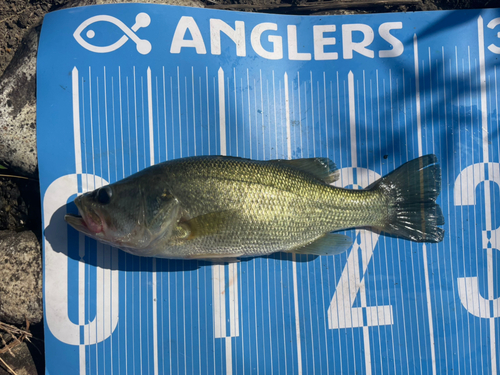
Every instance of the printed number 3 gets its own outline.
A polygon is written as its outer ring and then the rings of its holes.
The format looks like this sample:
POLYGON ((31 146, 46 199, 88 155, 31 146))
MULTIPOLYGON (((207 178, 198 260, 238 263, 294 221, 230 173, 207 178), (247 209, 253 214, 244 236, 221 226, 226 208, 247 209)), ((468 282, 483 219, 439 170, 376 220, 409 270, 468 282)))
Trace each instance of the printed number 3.
MULTIPOLYGON (((493 29, 498 25, 500 24, 500 17, 498 18, 496 18, 490 21, 487 26, 488 28, 493 29)), ((492 43, 488 47, 488 49, 492 52, 496 54, 500 54, 500 47, 499 47, 492 43)), ((500 32, 499 33, 498 31, 497 36, 500 40, 500 32)))

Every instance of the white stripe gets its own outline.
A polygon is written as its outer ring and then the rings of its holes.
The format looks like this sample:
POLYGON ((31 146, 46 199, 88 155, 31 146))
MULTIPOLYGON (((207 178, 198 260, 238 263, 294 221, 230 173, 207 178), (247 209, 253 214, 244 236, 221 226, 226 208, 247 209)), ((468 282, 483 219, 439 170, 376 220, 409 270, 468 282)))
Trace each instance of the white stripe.
MULTIPOLYGON (((241 102, 241 116, 243 124, 242 128, 245 129, 246 128, 245 123, 245 105, 243 83, 243 78, 240 78, 240 82, 241 102)), ((242 147, 243 145, 243 150, 242 155, 245 156, 247 155, 246 148, 246 142, 243 142, 242 147)), ((245 138, 245 133, 243 129, 243 137, 245 138)))
POLYGON ((224 265, 212 265, 213 294, 214 320, 214 331, 215 338, 222 338, 226 337, 225 299, 225 294, 221 293, 224 291, 224 281, 225 277, 224 272, 225 270, 224 265))
MULTIPOLYGON (((202 91, 202 79, 200 75, 199 78, 199 91, 198 89, 199 94, 200 112, 199 116, 200 120, 200 128, 202 129, 204 128, 203 117, 203 110, 202 91)), ((202 147, 201 154, 203 155, 205 154, 204 149, 204 144, 205 144, 203 135, 203 131, 201 131, 201 143, 202 147)), ((208 102, 207 105, 208 107, 208 102)))
POLYGON ((76 174, 82 174, 81 146, 80 125, 79 96, 79 89, 78 74, 78 70, 75 66, 72 71, 72 85, 73 107, 73 121, 74 137, 75 159, 75 170, 76 174))
POLYGON ((422 150, 422 145, 421 122, 421 117, 420 100, 419 77, 418 53, 417 37, 415 33, 413 40, 414 54, 415 78, 416 90, 416 94, 415 98, 416 104, 417 129, 418 153, 419 156, 422 156, 423 151, 422 150))
MULTIPOLYGON (((432 149, 432 153, 435 154, 435 146, 436 142, 434 142, 434 102, 433 97, 432 74, 432 69, 431 50, 429 46, 428 50, 429 66, 429 73, 430 95, 431 109, 432 149)), ((441 266, 439 261, 437 261, 438 285, 434 290, 439 290, 440 304, 444 307, 443 301, 443 297, 441 281, 441 266)), ((444 344, 445 372, 448 373, 448 344, 447 339, 445 334, 443 338, 444 344)), ((438 62, 436 58, 436 79, 437 96, 439 99, 440 93, 439 87, 438 66, 438 62)), ((443 314, 443 327, 446 323, 444 315, 443 314)), ((440 114, 439 111, 439 100, 438 103, 438 114, 440 114)), ((438 304, 435 298, 434 303, 438 304)), ((431 264, 433 261, 431 258, 431 264)))
POLYGON ((211 142, 210 137, 210 109, 209 90, 208 70, 208 67, 206 67, 206 81, 207 107, 207 122, 208 146, 208 155, 210 155, 210 146, 211 142))
MULTIPOLYGON (((310 342, 311 352, 314 353, 316 352, 314 343, 317 339, 314 336, 313 324, 313 320, 318 320, 316 319, 309 319, 310 332, 311 338, 310 342)), ((311 272, 310 273, 309 263, 306 263, 306 272, 305 272, 307 280, 307 286, 306 290, 311 290, 310 276, 311 272)), ((306 293, 308 305, 308 312, 309 316, 313 316, 312 310, 311 293, 306 293)), ((311 356, 312 368, 314 369, 318 369, 319 374, 323 373, 321 363, 320 361, 318 368, 316 367, 314 355, 311 356)), ((302 288, 301 293, 301 297, 305 300, 304 294, 304 290, 302 288)), ((307 353, 306 354, 306 362, 309 366, 307 353)), ((305 312, 305 306, 303 310, 305 312)), ((306 315, 304 312, 304 317, 306 315)))
POLYGON ((110 168, 109 153, 110 155, 109 148, 109 141, 108 120, 108 113, 107 92, 107 88, 106 83, 107 85, 106 74, 106 67, 103 68, 104 76, 104 80, 103 84, 104 90, 104 100, 105 118, 106 140, 106 152, 108 167, 108 183, 110 180, 110 168))
MULTIPOLYGON (((96 76, 96 91, 97 113, 97 126, 98 132, 97 130, 98 137, 99 151, 100 155, 103 151, 102 152, 101 133, 101 116, 100 109, 99 80, 99 76, 96 76)), ((102 157, 99 157, 99 175, 103 175, 102 157)))
POLYGON ((276 99, 275 80, 274 69, 272 72, 272 77, 273 95, 273 99, 274 119, 275 141, 275 158, 278 159, 278 127, 277 118, 276 99))
MULTIPOLYGON (((110 337, 116 328, 118 323, 119 313, 119 283, 118 262, 118 251, 115 247, 111 249, 111 288, 110 286, 111 294, 110 298, 111 300, 111 307, 110 311, 111 319, 111 326, 110 337)), ((118 373, 120 373, 120 353, 118 353, 118 373)), ((111 355, 114 353, 113 345, 112 344, 112 340, 110 340, 111 344, 111 355)), ((111 361, 112 367, 113 369, 113 358, 111 357, 111 361)), ((118 341, 120 341, 119 337, 119 332, 117 332, 118 336, 118 341)))
MULTIPOLYGON (((365 367, 366 365, 365 373, 366 375, 370 375, 372 374, 371 353, 370 348, 369 327, 367 326, 363 326, 363 337, 365 356, 365 367)), ((364 280, 362 285, 363 291, 364 289, 364 280)))
MULTIPOLYGON (((361 233, 362 243, 367 245, 362 247, 362 262, 363 276, 364 276, 373 253, 376 242, 373 242, 374 234, 364 231, 361 233)), ((365 358, 366 374, 372 374, 372 366, 369 330, 368 326, 363 326, 363 335, 365 346, 365 358)), ((366 89, 365 70, 363 70, 363 83, 364 123, 366 134, 366 139, 368 139, 367 130, 367 116, 366 93, 366 89)), ((366 309, 367 317, 367 323, 370 325, 369 321, 376 318, 377 314, 371 312, 375 309, 366 309)), ((365 187, 377 179, 370 180, 370 176, 367 169, 368 174, 363 173, 362 176, 366 177, 363 181, 362 186, 365 187)), ((364 279, 361 288, 361 297, 364 302, 364 306, 367 306, 366 299, 366 289, 364 279)), ((366 161, 368 165, 368 153, 366 161)))
POLYGON ((313 141, 313 156, 315 157, 316 148, 315 133, 315 121, 314 102, 314 89, 313 82, 312 71, 310 71, 310 81, 311 101, 311 113, 312 117, 311 118, 312 120, 311 125, 312 123, 313 141))
POLYGON ((133 68, 133 80, 134 100, 134 111, 135 131, 136 146, 137 162, 137 170, 135 171, 139 171, 139 153, 140 155, 138 140, 139 140, 138 133, 138 127, 137 120, 138 116, 137 111, 137 94, 135 66, 133 68))
MULTIPOLYGON (((327 148, 326 146, 327 158, 328 156, 329 149, 328 144, 328 124, 327 107, 326 103, 327 103, 326 83, 326 77, 325 72, 323 72, 323 76, 324 98, 325 120, 325 127, 326 143, 325 141, 327 148)), ((333 111, 333 106, 332 109, 333 111)))
POLYGON ((495 324, 495 320, 494 316, 489 318, 490 330, 490 335, 491 357, 491 371, 492 375, 497 373, 497 367, 496 346, 496 339, 495 324))
MULTIPOLYGON (((168 272, 167 277, 167 292, 168 296, 167 299, 168 325, 168 339, 169 347, 170 349, 172 345, 171 334, 172 323, 171 316, 171 302, 172 300, 171 295, 171 291, 170 286, 172 285, 171 282, 170 272, 168 272)), ((172 355, 168 355, 169 361, 169 374, 172 374, 172 355)))
MULTIPOLYGON (((187 80, 187 76, 184 76, 184 80, 185 88, 184 86, 185 102, 185 110, 186 126, 186 130, 184 138, 188 140, 192 139, 191 138, 189 134, 189 114, 188 95, 187 80)), ((191 155, 189 140, 187 143, 187 155, 191 155)), ((179 142, 181 143, 183 138, 181 137, 180 136, 179 142)))
MULTIPOLYGON (((456 80, 455 78, 456 86, 456 102, 459 106, 461 102, 459 85, 460 83, 459 75, 458 56, 458 50, 456 45, 455 48, 455 70, 456 80)), ((470 337, 471 339, 470 320, 467 315, 467 335, 469 359, 469 365, 470 373, 472 373, 472 347, 470 337)), ((461 132, 457 132, 458 136, 458 153, 461 154, 462 143, 461 140, 461 132)), ((465 272, 466 263, 465 252, 462 252, 462 264, 465 272)), ((461 117, 459 113, 457 116, 458 124, 458 128, 461 129, 461 117)), ((469 298, 473 298, 469 290, 466 290, 467 300, 469 302, 469 298)), ((466 196, 468 196, 467 192, 471 190, 469 185, 465 183, 466 189, 466 196)), ((462 157, 459 160, 459 170, 462 171, 462 157)), ((459 297, 460 295, 460 277, 458 280, 458 285, 459 297)), ((464 304, 469 311, 469 304, 473 307, 473 303, 464 304)), ((465 240, 462 235, 462 247, 464 247, 465 240)), ((471 182, 474 183, 474 178, 471 182)), ((462 213, 463 216, 463 209, 461 209, 462 213)), ((464 96, 464 103, 465 101, 465 94, 464 96)), ((481 329, 480 332, 481 335, 481 329)), ((482 351, 482 345, 481 348, 482 351)))
POLYGON ((228 265, 229 277, 229 292, 230 318, 230 336, 234 337, 239 336, 239 316, 238 293, 238 270, 237 263, 231 263, 228 265))
MULTIPOLYGON (((126 76, 126 90, 125 88, 126 93, 127 113, 127 122, 128 140, 132 140, 131 134, 130 117, 130 103, 129 82, 129 78, 130 77, 126 76)), ((129 174, 132 174, 132 152, 128 152, 129 158, 129 164, 128 162, 129 170, 129 174)))
MULTIPOLYGON (((231 109, 230 90, 230 81, 229 77, 225 77, 225 81, 227 86, 228 97, 227 104, 227 113, 225 117, 226 117, 227 121, 227 131, 226 138, 230 140, 235 138, 231 136, 231 131, 232 125, 231 121, 235 118, 234 117, 231 113, 231 109)), ((228 149, 227 142, 226 145, 226 154, 228 150, 231 155, 232 151, 231 149, 232 147, 230 142, 229 144, 229 151, 228 149)))
MULTIPOLYGON (((128 306, 127 301, 127 294, 128 296, 127 289, 127 272, 124 272, 124 298, 125 306, 128 306)), ((128 375, 128 350, 125 350, 125 374, 128 375)), ((125 334, 125 347, 128 348, 128 331, 126 326, 124 330, 125 334)), ((124 317, 125 323, 127 320, 127 308, 125 308, 124 317)), ((125 259, 125 267, 127 267, 127 256, 125 259)))
MULTIPOLYGON (((167 116, 166 99, 166 95, 165 74, 165 68, 163 65, 162 69, 162 73, 163 91, 163 106, 164 114, 163 112, 164 118, 165 138, 165 160, 169 159, 168 158, 168 149, 167 128, 167 116)), ((158 126, 159 128, 159 123, 158 126)))
MULTIPOLYGON (((436 364, 435 343, 434 336, 431 297, 427 258, 427 248, 426 244, 423 244, 423 253, 424 273, 426 292, 427 308, 429 324, 429 338, 431 349, 432 370, 433 374, 436 374, 436 364)), ((418 50, 417 38, 416 33, 414 36, 414 57, 415 71, 416 93, 416 114, 417 120, 418 154, 421 157, 423 153, 422 146, 421 119, 420 97, 419 84, 418 50)))
POLYGON ((91 140, 90 140, 92 152, 92 174, 94 177, 93 182, 95 187, 95 161, 94 144, 93 127, 93 123, 92 94, 91 73, 91 67, 89 67, 89 81, 88 79, 89 85, 89 115, 90 119, 91 135, 91 140))
POLYGON ((429 339, 431 347, 432 372, 433 374, 437 374, 436 366, 435 343, 434 336, 432 310, 431 299, 430 294, 429 275, 427 257, 427 248, 426 244, 423 244, 423 255, 424 273, 426 292, 426 297, 428 314, 429 326, 429 339))
MULTIPOLYGON (((300 81, 300 75, 298 71, 297 74, 297 92, 298 104, 299 122, 300 148, 300 156, 302 159, 303 155, 303 144, 302 125, 302 118, 301 103, 300 86, 301 88, 300 81)), ((306 120, 307 122, 307 118, 306 116, 306 120)), ((292 93, 293 95, 293 90, 292 93)))
MULTIPOLYGON (((298 301, 298 288, 297 277, 296 254, 292 254, 292 265, 293 285, 294 301, 295 323, 296 339, 297 353, 297 357, 298 375, 302 374, 302 358, 300 336, 300 321, 298 301)), ((287 143, 287 152, 288 160, 292 159, 291 158, 291 143, 290 120, 289 93, 288 80, 288 76, 286 72, 284 75, 285 105, 286 115, 287 143)), ((300 85, 299 87, 299 93, 300 91, 300 85)))
POLYGON ((174 137, 174 123, 175 125, 174 116, 175 113, 174 108, 174 104, 173 83, 173 79, 171 75, 170 78, 170 99, 171 119, 171 124, 172 146, 173 158, 176 158, 176 151, 174 137))
MULTIPOLYGON (((308 111, 309 113, 308 105, 307 86, 307 82, 308 81, 304 82, 304 107, 306 136, 306 147, 307 145, 306 154, 308 156, 310 156, 309 127, 308 111)), ((302 140, 301 142, 301 148, 302 146, 302 140)), ((302 124, 302 119, 301 122, 302 124)))
MULTIPOLYGON (((185 317, 186 315, 186 293, 183 291, 186 291, 185 282, 185 272, 183 272, 182 275, 182 316, 185 317)), ((185 321, 183 325, 182 324, 183 330, 183 342, 184 340, 183 347, 183 353, 187 353, 186 346, 186 341, 188 341, 186 337, 186 326, 185 321)), ((187 364, 187 355, 184 355, 184 367, 186 370, 187 364)))
POLYGON ((232 368, 232 352, 231 341, 231 337, 227 337, 225 338, 226 356, 226 370, 225 374, 231 374, 233 373, 232 368))
MULTIPOLYGON (((121 67, 118 68, 119 76, 119 102, 120 122, 120 126, 121 144, 124 145, 123 136, 123 118, 122 97, 121 76, 121 67)), ((125 175, 125 171, 124 152, 124 147, 120 147, 122 148, 122 176, 124 179, 125 175)))
POLYGON ((297 358, 298 374, 301 375, 302 373, 302 357, 301 353, 300 330, 300 323, 299 310, 298 297, 297 272, 296 259, 296 255, 294 252, 292 255, 292 262, 293 284, 294 301, 295 321, 296 338, 297 354, 297 358))
POLYGON ((238 131, 238 110, 237 89, 237 81, 236 77, 235 68, 233 68, 233 77, 234 93, 235 113, 234 117, 235 119, 235 127, 236 151, 236 155, 239 155, 239 149, 238 144, 239 146, 238 131))
POLYGON ((155 76, 155 80, 156 86, 155 84, 156 104, 156 123, 157 125, 156 130, 157 134, 156 136, 157 144, 158 156, 159 162, 161 159, 161 151, 160 130, 160 117, 159 110, 160 106, 159 101, 159 91, 158 76, 155 76))
MULTIPOLYGON (((416 320, 417 338, 418 358, 420 358, 420 372, 422 375, 423 364, 423 360, 421 352, 422 350, 420 336, 420 330, 419 323, 420 319, 419 312, 418 308, 415 310, 416 314, 416 320)), ((408 134, 406 129, 408 129, 407 120, 407 109, 405 79, 405 73, 403 68, 402 70, 403 94, 404 122, 405 136, 405 141, 408 142, 408 134)), ((414 258, 413 251, 410 251, 411 266, 413 275, 415 276, 415 271, 414 258)), ((411 97, 411 93, 409 94, 410 108, 410 118, 413 118, 413 109, 411 97)), ((417 294, 416 287, 416 283, 413 283, 413 291, 416 296, 417 294)), ((406 151, 406 157, 408 160, 408 148, 406 151)), ((414 245, 410 245, 411 250, 414 245)), ((446 116, 445 118, 445 124, 446 122, 446 116)))
MULTIPOLYGON (((85 236, 81 233, 79 233, 79 255, 80 259, 79 264, 78 278, 79 298, 79 303, 78 307, 79 311, 79 326, 85 326, 85 263, 83 259, 85 255, 85 236)), ((80 374, 86 374, 85 346, 84 341, 84 337, 80 339, 80 374)))
MULTIPOLYGON (((271 128, 271 111, 270 107, 271 103, 270 104, 269 87, 269 80, 266 79, 266 92, 267 112, 267 125, 269 141, 269 146, 270 150, 269 154, 269 158, 271 158, 272 148, 271 143, 272 145, 271 128)), ((277 146, 277 141, 276 132, 275 134, 275 142, 276 148, 277 146)), ((274 123, 276 127, 276 122, 274 122, 274 123)), ((277 150, 275 147, 275 153, 277 150)))
POLYGON ((349 108, 350 134, 351 157, 352 161, 351 161, 353 169, 357 166, 357 161, 356 138, 356 123, 355 108, 354 85, 354 79, 352 71, 349 71, 348 76, 348 86, 349 108))
POLYGON ((157 375, 158 373, 158 335, 157 312, 157 281, 156 262, 156 258, 153 258, 152 263, 152 293, 153 299, 152 306, 153 320, 152 324, 153 334, 153 345, 154 367, 154 374, 157 375))
MULTIPOLYGON (((178 121, 179 131, 179 140, 182 140, 182 130, 181 123, 182 125, 181 114, 181 105, 180 84, 180 79, 179 66, 177 66, 177 87, 178 107, 178 121)), ((182 141, 179 141, 179 147, 180 157, 182 157, 182 141)))
MULTIPOLYGON (((483 20, 481 16, 478 17, 478 36, 479 54, 480 76, 481 100, 481 126, 483 137, 483 162, 488 164, 489 158, 488 131, 487 112, 487 99, 486 86, 485 63, 484 38, 484 31, 483 20)), ((491 374, 497 374, 497 368, 495 320, 494 316, 489 318, 490 328, 490 341, 491 363, 491 374)), ((494 284, 493 261, 493 252, 492 248, 487 248, 487 269, 488 291, 488 300, 494 300, 494 284)), ((484 184, 485 202, 485 230, 492 231, 491 216, 491 195, 489 182, 484 184)))
POLYGON ((155 157, 154 145, 154 141, 153 118, 153 106, 152 91, 152 87, 151 70, 148 66, 147 73, 147 79, 148 101, 148 112, 149 130, 150 152, 150 165, 155 165, 154 155, 155 157))
POLYGON ((250 148, 249 156, 251 160, 252 158, 252 132, 251 109, 250 88, 249 74, 249 70, 247 67, 247 87, 248 107, 248 117, 249 141, 249 150, 250 148))
POLYGON ((224 72, 222 68, 219 68, 218 73, 218 80, 219 102, 219 116, 220 138, 220 155, 226 155, 226 128, 225 99, 224 76, 224 72))
MULTIPOLYGON (((82 175, 82 170, 80 124, 79 101, 79 93, 78 70, 75 66, 72 72, 72 83, 73 105, 73 119, 74 137, 75 159, 75 173, 82 175)), ((78 266, 78 314, 79 312, 78 322, 79 326, 85 326, 85 262, 82 260, 85 255, 85 238, 83 234, 79 233, 79 254, 80 260, 78 266)), ((85 344, 79 344, 79 364, 80 374, 82 375, 86 374, 85 344)), ((84 338, 80 338, 80 343, 84 342, 84 338)), ((78 189, 80 193, 82 191, 78 189)))
POLYGON ((487 104, 486 87, 485 64, 484 37, 483 19, 480 15, 478 18, 478 36, 479 54, 480 76, 481 100, 481 113, 482 117, 481 120, 483 136, 483 162, 487 163, 489 160, 488 137, 487 116, 487 104))
MULTIPOLYGON (((445 67, 446 65, 444 55, 444 47, 442 47, 442 55, 443 77, 443 93, 444 101, 443 99, 444 107, 444 124, 446 130, 447 128, 447 109, 446 105, 447 101, 446 86, 446 71, 445 67)), ((453 306, 456 306, 456 300, 455 283, 452 283, 453 306)), ((455 329, 458 333, 458 328, 457 309, 453 308, 454 313, 455 329)), ((460 358, 460 343, 459 336, 457 333, 456 337, 457 343, 457 358, 460 358)), ((450 267, 451 276, 451 280, 455 280, 453 270, 453 266, 450 267)), ((453 248, 449 247, 450 259, 453 259, 452 249, 453 248)), ((448 219, 448 233, 451 233, 451 225, 448 219)), ((451 60, 449 60, 450 66, 450 86, 451 84, 451 60)), ((448 204, 448 217, 450 217, 450 208, 451 204, 448 204)), ((446 150, 448 150, 448 142, 447 137, 445 137, 446 143, 446 150)), ((446 181, 448 186, 449 180, 448 173, 446 176, 446 181)), ((446 169, 449 170, 449 160, 447 160, 447 164, 446 169)), ((459 366, 458 370, 458 374, 460 375, 461 371, 459 366)), ((453 164, 451 168, 455 167, 453 162, 453 164)))
POLYGON ((85 345, 80 345, 79 348, 79 357, 80 371, 80 375, 86 375, 86 360, 85 345))
MULTIPOLYGON (((104 248, 103 250, 104 245, 98 241, 96 250, 97 256, 96 279, 96 308, 95 327, 95 331, 92 332, 93 337, 91 336, 92 343, 102 342, 104 338, 102 329, 99 324, 104 322, 104 287, 103 289, 104 281, 103 256, 104 248)), ((98 373, 98 367, 99 359, 97 347, 99 345, 95 345, 96 349, 96 373, 98 373)))
MULTIPOLYGON (((103 341, 110 336, 112 332, 111 321, 111 286, 110 247, 106 245, 103 249, 104 254, 103 267, 103 283, 102 287, 103 291, 103 324, 102 328, 103 336, 103 341)), ((106 353, 106 348, 104 345, 102 356, 103 367, 107 369, 106 362, 108 356, 113 357, 106 353)), ((111 363, 111 369, 113 368, 111 363)))
MULTIPOLYGON (((357 171, 357 152, 356 117, 356 109, 354 83, 354 77, 352 71, 349 71, 348 76, 349 117, 351 154, 352 173, 349 177, 349 182, 353 183, 354 172, 357 171)), ((369 327, 365 327, 363 322, 362 309, 353 309, 352 304, 348 308, 351 314, 353 320, 352 327, 356 326, 354 320, 358 321, 358 326, 363 326, 364 355, 365 363, 365 374, 372 374, 371 361, 369 327)), ((366 308, 366 295, 364 281, 359 273, 358 247, 354 246, 350 254, 349 258, 353 257, 356 261, 353 265, 354 272, 350 273, 349 279, 351 279, 350 286, 359 285, 359 290, 362 306, 366 308)), ((355 300, 358 289, 355 287, 350 289, 351 297, 351 301, 355 300)), ((363 255, 361 255, 362 260, 363 274, 370 259, 364 259, 363 255)), ((363 174, 357 174, 357 185, 362 184, 363 174)), ((365 233, 361 233, 362 244, 365 244, 366 238, 365 233)), ((371 249, 369 257, 373 254, 373 249, 371 249)), ((360 231, 356 231, 357 236, 360 231)))
MULTIPOLYGON (((215 338, 225 338, 226 360, 226 374, 232 374, 232 357, 231 336, 237 332, 238 328, 237 283, 237 264, 232 264, 228 267, 229 277, 229 290, 226 290, 225 279, 225 265, 212 265, 213 275, 214 310, 215 328, 215 338), (229 336, 227 336, 226 323, 226 296, 229 295, 229 311, 230 329, 229 336)), ((222 68, 219 68, 218 73, 219 116, 220 138, 220 155, 227 155, 226 134, 225 90, 224 83, 224 72, 222 68)))
POLYGON ((290 160, 291 158, 291 145, 290 112, 289 93, 288 80, 288 76, 286 72, 285 71, 284 78, 284 83, 285 105, 285 111, 286 123, 287 145, 287 159, 290 160))
MULTIPOLYGON (((261 115, 261 119, 262 139, 262 143, 263 157, 261 157, 265 160, 266 159, 266 155, 265 150, 266 150, 265 143, 265 135, 264 130, 265 132, 264 123, 264 110, 263 97, 262 78, 262 72, 263 71, 259 70, 260 82, 260 89, 261 109, 260 107, 261 115)), ((256 123, 257 125, 257 121, 256 119, 256 123)))
POLYGON ((192 76, 192 98, 193 118, 193 129, 194 149, 194 155, 197 155, 196 142, 196 116, 195 112, 196 108, 195 101, 195 86, 194 81, 195 83, 194 76, 194 68, 193 66, 191 70, 192 76))

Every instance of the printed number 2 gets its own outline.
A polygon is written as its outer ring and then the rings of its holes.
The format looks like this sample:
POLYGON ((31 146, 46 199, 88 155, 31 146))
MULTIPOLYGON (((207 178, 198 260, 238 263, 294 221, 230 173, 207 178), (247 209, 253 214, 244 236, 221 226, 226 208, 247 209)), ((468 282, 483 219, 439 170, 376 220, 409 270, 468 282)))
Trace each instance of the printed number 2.
MULTIPOLYGON (((365 285, 363 277, 373 254, 374 249, 377 243, 379 235, 370 231, 360 230, 356 230, 356 238, 360 237, 361 241, 355 241, 348 257, 347 263, 344 268, 328 310, 328 321, 329 329, 350 328, 369 326, 393 325, 393 314, 391 305, 377 306, 367 306, 366 297, 365 285), (361 307, 353 307, 355 301, 358 294, 360 294, 361 301, 361 307), (364 322, 364 311, 366 314, 366 322, 364 322)), ((358 179, 358 188, 364 188, 381 176, 376 173, 364 168, 345 168, 340 171, 341 175, 340 181, 346 186, 351 185, 353 180, 353 174, 355 171, 358 179)))

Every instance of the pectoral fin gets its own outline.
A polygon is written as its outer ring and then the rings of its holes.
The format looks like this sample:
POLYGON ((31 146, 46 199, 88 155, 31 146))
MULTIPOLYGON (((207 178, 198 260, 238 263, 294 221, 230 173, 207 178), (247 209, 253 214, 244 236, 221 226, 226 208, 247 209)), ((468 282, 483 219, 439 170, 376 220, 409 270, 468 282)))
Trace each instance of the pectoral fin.
POLYGON ((294 250, 288 251, 289 253, 302 254, 315 255, 319 256, 330 255, 337 255, 342 253, 348 250, 352 246, 353 242, 351 238, 347 236, 340 234, 327 234, 322 237, 311 243, 305 246, 294 250))
POLYGON ((227 230, 229 224, 235 219, 238 214, 238 210, 226 210, 228 211, 213 212, 198 216, 186 221, 182 221, 177 225, 183 234, 182 238, 189 240, 200 237, 221 234, 227 230))

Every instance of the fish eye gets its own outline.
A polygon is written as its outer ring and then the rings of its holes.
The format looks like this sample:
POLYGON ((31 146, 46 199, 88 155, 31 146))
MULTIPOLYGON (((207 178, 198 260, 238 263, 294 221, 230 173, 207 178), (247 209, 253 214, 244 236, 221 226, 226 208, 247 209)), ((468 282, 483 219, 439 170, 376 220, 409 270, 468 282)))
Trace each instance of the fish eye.
POLYGON ((101 204, 105 205, 109 203, 111 198, 112 194, 111 188, 107 187, 102 187, 104 188, 100 188, 97 192, 97 201, 101 204))

